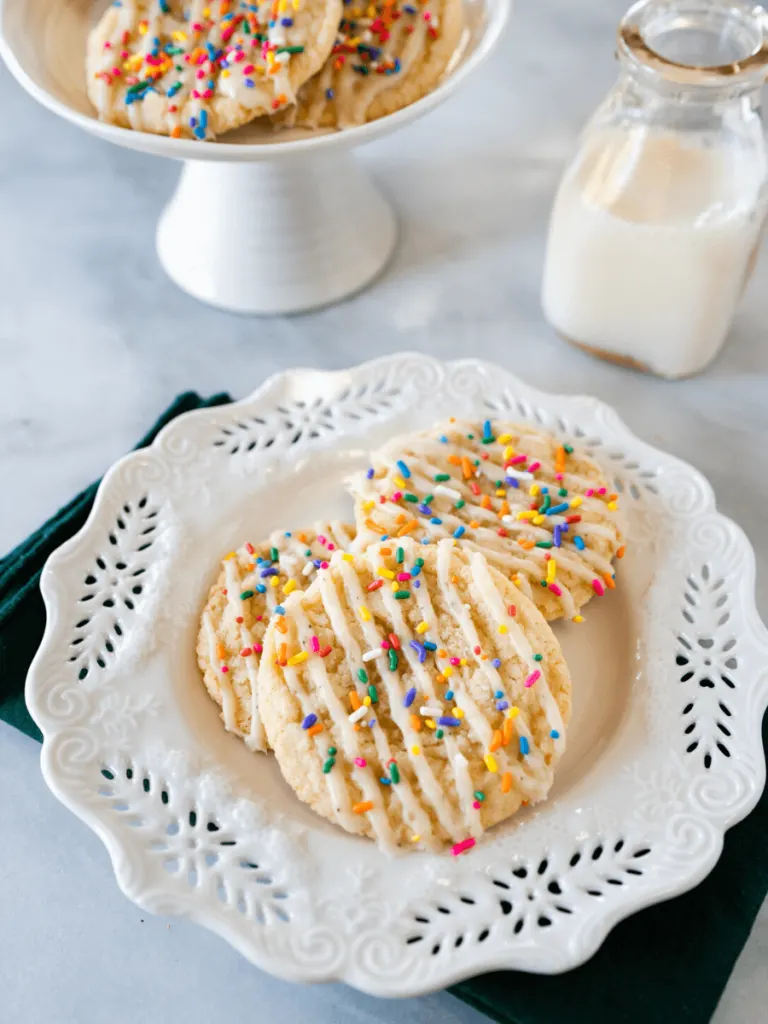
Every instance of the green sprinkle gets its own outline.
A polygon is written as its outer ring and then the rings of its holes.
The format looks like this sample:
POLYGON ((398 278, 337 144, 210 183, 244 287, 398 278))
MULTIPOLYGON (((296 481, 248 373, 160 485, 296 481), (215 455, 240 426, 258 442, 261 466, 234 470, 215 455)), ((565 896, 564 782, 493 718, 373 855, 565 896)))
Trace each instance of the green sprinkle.
POLYGON ((442 739, 444 734, 443 730, 441 729, 437 729, 435 733, 436 738, 438 739, 442 739))
POLYGON ((563 447, 565 452, 569 455, 573 453, 573 447, 567 444, 566 443, 563 447))
POLYGON ((443 482, 447 481, 451 479, 450 474, 444 473, 440 473, 435 475, 434 480, 436 482, 443 482))
POLYGON ((278 562, 280 557, 280 553, 276 547, 270 547, 270 559, 274 562, 278 562))
POLYGON ((358 671, 357 676, 360 682, 367 684, 369 680, 367 673, 362 667, 358 671))
POLYGON ((329 757, 325 762, 323 766, 323 773, 326 774, 330 773, 335 764, 335 758, 329 757))
POLYGON ((540 586, 547 589, 548 583, 546 579, 543 579, 538 582, 540 582, 540 586))
POLYGON ((474 791, 474 796, 476 800, 480 802, 484 801, 485 797, 484 793, 481 791, 474 791))
POLYGON ((543 655, 539 653, 533 655, 533 660, 539 662, 543 660, 543 655))
POLYGON ((240 600, 246 600, 254 596, 254 590, 244 590, 240 595, 240 600))
POLYGON ((404 550, 401 546, 396 549, 396 560, 398 564, 402 564, 404 560, 404 550))
POLYGON ((410 598, 411 594, 409 590, 399 590, 394 593, 395 600, 402 600, 410 598))
POLYGON ((466 435, 469 440, 473 440, 474 438, 474 434, 471 433, 466 435))
POLYGON ((395 784, 399 783, 400 779, 400 775, 398 765, 394 763, 390 765, 390 774, 392 782, 395 784))
POLYGON ((548 492, 544 497, 544 500, 540 506, 538 510, 540 514, 546 512, 549 508, 551 504, 551 498, 548 492))
POLYGON ((311 549, 306 549, 304 553, 305 557, 309 558, 312 557, 312 553, 311 549))
POLYGON ((426 505, 430 505, 434 500, 434 495, 430 494, 426 496, 425 496, 422 502, 426 505))
POLYGON ((377 691, 375 685, 372 684, 368 686, 368 694, 371 700, 371 703, 374 704, 378 703, 378 696, 377 691))
POLYGON ((565 497, 569 494, 567 489, 561 487, 558 491, 558 495, 561 497, 565 497))
POLYGON ((492 437, 484 437, 481 439, 483 444, 487 445, 495 442, 496 438, 491 436, 492 437))
POLYGON ((502 480, 499 480, 495 481, 495 486, 496 488, 500 488, 504 486, 504 484, 502 480))
POLYGON ((329 757, 333 757, 337 752, 336 748, 332 746, 330 746, 327 752, 329 757))
POLYGON ((460 509, 464 507, 466 503, 463 499, 460 499, 460 500, 456 502, 454 507, 457 509, 460 509))
POLYGON ((286 46, 277 48, 277 54, 284 53, 295 54, 304 52, 304 46, 298 45, 293 46, 286 46))
POLYGON ((418 503, 419 500, 417 496, 411 493, 405 493, 404 496, 405 500, 412 503, 418 503))
POLYGON ((540 541, 535 544, 536 547, 548 549, 553 547, 553 542, 549 541, 540 541))
POLYGON ((389 662, 389 669, 392 671, 396 671, 398 666, 398 657, 397 652, 394 648, 390 648, 388 652, 389 662))
POLYGON ((424 559, 420 557, 418 557, 415 561, 415 565, 420 568, 424 566, 424 559))
POLYGON ((478 467, 480 464, 480 460, 478 459, 477 458, 474 462, 475 467, 478 467))

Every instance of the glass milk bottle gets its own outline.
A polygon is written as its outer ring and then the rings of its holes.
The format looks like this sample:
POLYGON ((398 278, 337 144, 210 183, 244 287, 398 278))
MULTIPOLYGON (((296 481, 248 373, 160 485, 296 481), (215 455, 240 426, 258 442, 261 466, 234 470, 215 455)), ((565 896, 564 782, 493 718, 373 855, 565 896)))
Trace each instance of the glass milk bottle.
POLYGON ((629 9, 619 28, 620 78, 585 129, 577 155, 564 174, 552 211, 543 283, 543 305, 546 318, 563 337, 599 356, 672 379, 699 372, 720 350, 756 258, 766 209, 768 155, 760 112, 760 92, 768 64, 768 16, 763 8, 733 0, 644 0, 629 9))

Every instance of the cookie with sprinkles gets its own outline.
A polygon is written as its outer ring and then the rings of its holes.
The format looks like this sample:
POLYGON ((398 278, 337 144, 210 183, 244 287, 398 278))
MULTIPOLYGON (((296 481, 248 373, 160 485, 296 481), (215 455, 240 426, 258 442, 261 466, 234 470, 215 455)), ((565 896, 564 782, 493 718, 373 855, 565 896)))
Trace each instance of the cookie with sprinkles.
POLYGON ((267 629, 258 680, 259 700, 265 730, 286 781, 313 810, 351 832, 374 838, 384 848, 450 848, 455 855, 470 849, 487 828, 511 816, 525 803, 541 801, 549 792, 556 764, 564 748, 572 685, 554 634, 533 603, 479 553, 461 548, 449 539, 427 547, 407 539, 377 543, 356 554, 337 552, 306 591, 290 595, 267 629))
POLYGON ((298 89, 322 67, 331 50, 341 14, 341 0, 118 0, 106 11, 88 39, 86 62, 88 92, 101 120, 140 131, 207 140, 295 102, 298 89))
POLYGON ((363 544, 383 536, 410 536, 425 544, 450 536, 472 550, 480 550, 533 600, 548 620, 567 617, 581 622, 580 609, 591 598, 615 587, 613 560, 624 554, 624 529, 617 499, 597 464, 583 452, 532 425, 501 422, 471 422, 452 419, 424 432, 393 440, 373 454, 371 467, 350 481, 356 504, 358 543, 363 544))
POLYGON ((197 643, 198 662, 206 689, 222 709, 222 718, 227 729, 243 737, 253 750, 266 749, 255 683, 269 618, 293 592, 307 586, 338 549, 347 549, 354 539, 354 527, 334 521, 317 525, 311 530, 292 532, 275 531, 266 542, 255 545, 248 543, 224 557, 220 575, 210 592, 202 614, 197 643))
POLYGON ((345 3, 333 50, 322 70, 300 90, 296 108, 287 111, 282 120, 303 127, 350 127, 380 118, 415 102, 435 87, 459 48, 464 26, 462 0, 390 0, 367 4, 360 0, 345 3))

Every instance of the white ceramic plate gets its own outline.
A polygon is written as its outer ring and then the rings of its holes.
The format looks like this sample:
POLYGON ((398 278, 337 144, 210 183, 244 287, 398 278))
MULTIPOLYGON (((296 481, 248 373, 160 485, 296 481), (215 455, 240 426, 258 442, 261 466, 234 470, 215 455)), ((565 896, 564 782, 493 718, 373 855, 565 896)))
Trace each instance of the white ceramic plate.
POLYGON ((560 972, 590 957, 616 922, 640 908, 691 888, 712 870, 727 828, 751 811, 765 783, 759 724, 768 700, 768 636, 756 613, 753 594, 754 554, 740 529, 716 512, 711 488, 697 471, 635 439, 609 407, 589 398, 545 396, 494 365, 473 361, 445 364, 417 355, 400 355, 339 373, 299 370, 273 377, 249 399, 229 407, 191 413, 168 425, 151 448, 126 456, 107 474, 86 527, 51 558, 42 578, 49 623, 28 680, 28 702, 45 735, 42 762, 48 784, 107 844, 120 888, 146 910, 189 916, 225 937, 252 961, 279 976, 302 980, 341 980, 378 995, 417 995, 495 967, 560 972), (223 729, 216 708, 200 685, 193 651, 199 610, 223 553, 246 539, 352 511, 339 483, 348 470, 365 464, 365 450, 399 430, 423 427, 446 414, 531 420, 585 445, 614 481, 628 511, 632 537, 615 592, 588 605, 585 624, 556 626, 574 677, 574 713, 564 758, 550 800, 492 831, 471 853, 457 858, 412 852, 393 859, 315 816, 288 791, 271 756, 253 754, 223 729))

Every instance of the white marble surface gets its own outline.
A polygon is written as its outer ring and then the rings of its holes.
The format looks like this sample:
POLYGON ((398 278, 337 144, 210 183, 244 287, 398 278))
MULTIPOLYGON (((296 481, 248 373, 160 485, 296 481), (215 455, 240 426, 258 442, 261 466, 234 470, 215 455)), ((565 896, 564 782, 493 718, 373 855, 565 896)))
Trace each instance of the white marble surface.
MULTIPOLYGON (((174 183, 177 167, 92 140, 33 104, 3 70, 0 82, 0 475, 3 486, 0 551, 10 547, 127 449, 176 393, 186 388, 244 394, 277 369, 305 364, 333 368, 406 347, 449 357, 477 354, 492 358, 545 389, 595 394, 617 406, 633 430, 698 466, 715 485, 720 507, 744 526, 758 552, 758 597, 763 616, 768 616, 768 548, 764 511, 768 502, 768 257, 764 254, 726 350, 704 376, 672 385, 598 363, 561 343, 540 317, 539 286, 547 214, 559 173, 581 125, 613 78, 613 34, 624 0, 521 2, 502 48, 460 95, 426 120, 365 151, 364 157, 402 213, 402 241, 394 263, 374 288, 350 302, 307 317, 261 321, 234 318, 196 305, 164 280, 153 247, 154 222, 174 183)), ((373 1000, 340 986, 308 989, 274 980, 247 965, 220 940, 186 923, 147 917, 119 895, 101 843, 48 793, 39 777, 37 745, 0 725, 0 818, 3 828, 0 880, 0 952, 3 1024, 208 1022, 225 1018, 271 1020, 279 1015, 317 1022, 481 1022, 481 1016, 446 994, 400 1003, 373 1000)), ((763 1021, 768 998, 768 916, 765 907, 716 1013, 717 1024, 763 1021)))

